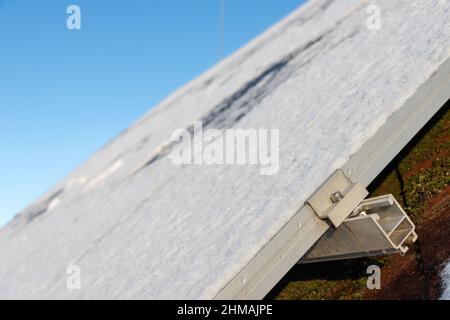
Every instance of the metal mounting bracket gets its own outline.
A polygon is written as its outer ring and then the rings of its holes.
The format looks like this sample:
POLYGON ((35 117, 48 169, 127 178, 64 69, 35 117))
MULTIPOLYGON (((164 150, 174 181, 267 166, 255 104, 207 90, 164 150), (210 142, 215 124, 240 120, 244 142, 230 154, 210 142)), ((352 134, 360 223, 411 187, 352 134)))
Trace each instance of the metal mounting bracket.
POLYGON ((414 243, 417 239, 415 226, 396 200, 393 195, 386 195, 374 198, 363 200, 368 192, 358 184, 351 183, 349 179, 338 169, 307 202, 320 218, 330 220, 336 228, 329 229, 326 233, 298 263, 306 263, 345 259, 386 254, 398 253, 403 254, 407 252, 408 248, 405 244, 409 239, 414 243))
POLYGON ((341 224, 365 198, 369 194, 363 186, 358 183, 352 183, 344 174, 341 170, 337 170, 307 201, 307 203, 321 219, 326 219, 330 220, 334 227, 338 228, 341 224))

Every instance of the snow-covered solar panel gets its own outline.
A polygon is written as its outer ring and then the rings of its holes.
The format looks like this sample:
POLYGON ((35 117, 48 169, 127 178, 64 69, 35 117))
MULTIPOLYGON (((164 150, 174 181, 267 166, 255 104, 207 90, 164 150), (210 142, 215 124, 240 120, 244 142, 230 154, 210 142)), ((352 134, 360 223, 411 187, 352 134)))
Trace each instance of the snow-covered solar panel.
POLYGON ((133 298, 166 299, 262 298, 330 226, 305 207, 305 202, 332 173, 341 168, 352 179, 366 186, 442 105, 449 98, 450 44, 450 1, 444 0, 315 0, 308 3, 240 50, 172 95, 60 182, 0 231, 0 298, 133 298), (279 170, 271 175, 262 175, 259 165, 176 165, 168 157, 172 149, 171 134, 179 128, 192 128, 195 121, 202 121, 205 129, 279 129, 279 170), (67 290, 68 266, 78 266, 81 273, 81 290, 67 290), (367 26, 373 10, 366 11, 370 5, 377 5, 381 14, 381 28, 367 26))

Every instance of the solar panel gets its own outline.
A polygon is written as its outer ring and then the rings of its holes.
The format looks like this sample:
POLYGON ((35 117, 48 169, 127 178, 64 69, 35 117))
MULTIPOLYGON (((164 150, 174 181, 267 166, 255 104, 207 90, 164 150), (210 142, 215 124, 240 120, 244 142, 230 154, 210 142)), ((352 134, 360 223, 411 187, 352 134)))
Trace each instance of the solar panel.
MULTIPOLYGON (((448 99, 450 94, 450 10, 448 1, 377 1, 382 25, 371 27, 372 14, 365 0, 316 0, 308 3, 240 50, 173 94, 60 182, 0 231, 0 298, 108 298, 187 299, 262 298, 284 275, 331 227, 329 222, 320 218, 305 202, 339 169, 353 183, 366 187, 448 99), (279 152, 279 166, 264 174, 260 157, 255 163, 207 164, 203 161, 191 164, 176 164, 169 158, 174 148, 173 133, 180 130, 188 135, 209 130, 223 136, 231 129, 255 132, 259 140, 267 133, 278 133, 279 145, 271 151, 279 152), (68 269, 77 265, 81 278, 80 290, 68 290, 68 269)), ((193 147, 194 155, 202 151, 193 147)))

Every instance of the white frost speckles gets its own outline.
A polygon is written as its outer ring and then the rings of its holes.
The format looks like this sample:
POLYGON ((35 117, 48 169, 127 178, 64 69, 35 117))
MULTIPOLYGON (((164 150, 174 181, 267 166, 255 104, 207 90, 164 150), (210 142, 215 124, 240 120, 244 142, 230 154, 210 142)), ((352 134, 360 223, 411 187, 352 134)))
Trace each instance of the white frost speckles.
POLYGON ((442 278, 443 290, 444 288, 441 298, 441 300, 450 300, 450 263, 449 261, 442 272, 442 278))

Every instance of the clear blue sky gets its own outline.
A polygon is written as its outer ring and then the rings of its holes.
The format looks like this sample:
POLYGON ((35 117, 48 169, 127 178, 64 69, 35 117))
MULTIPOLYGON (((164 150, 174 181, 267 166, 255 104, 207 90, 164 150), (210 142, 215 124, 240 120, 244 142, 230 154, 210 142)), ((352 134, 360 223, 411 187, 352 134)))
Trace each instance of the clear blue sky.
MULTIPOLYGON (((97 0, 42 0, 38 1, 12 0, 0 0, 0 225, 2 225, 124 129, 173 91, 221 60, 219 34, 219 0, 131 0, 127 1, 97 0), (66 25, 66 7, 74 3, 82 9, 81 30, 67 30, 66 25)), ((230 54, 299 6, 303 0, 225 0, 223 55, 230 54)))

